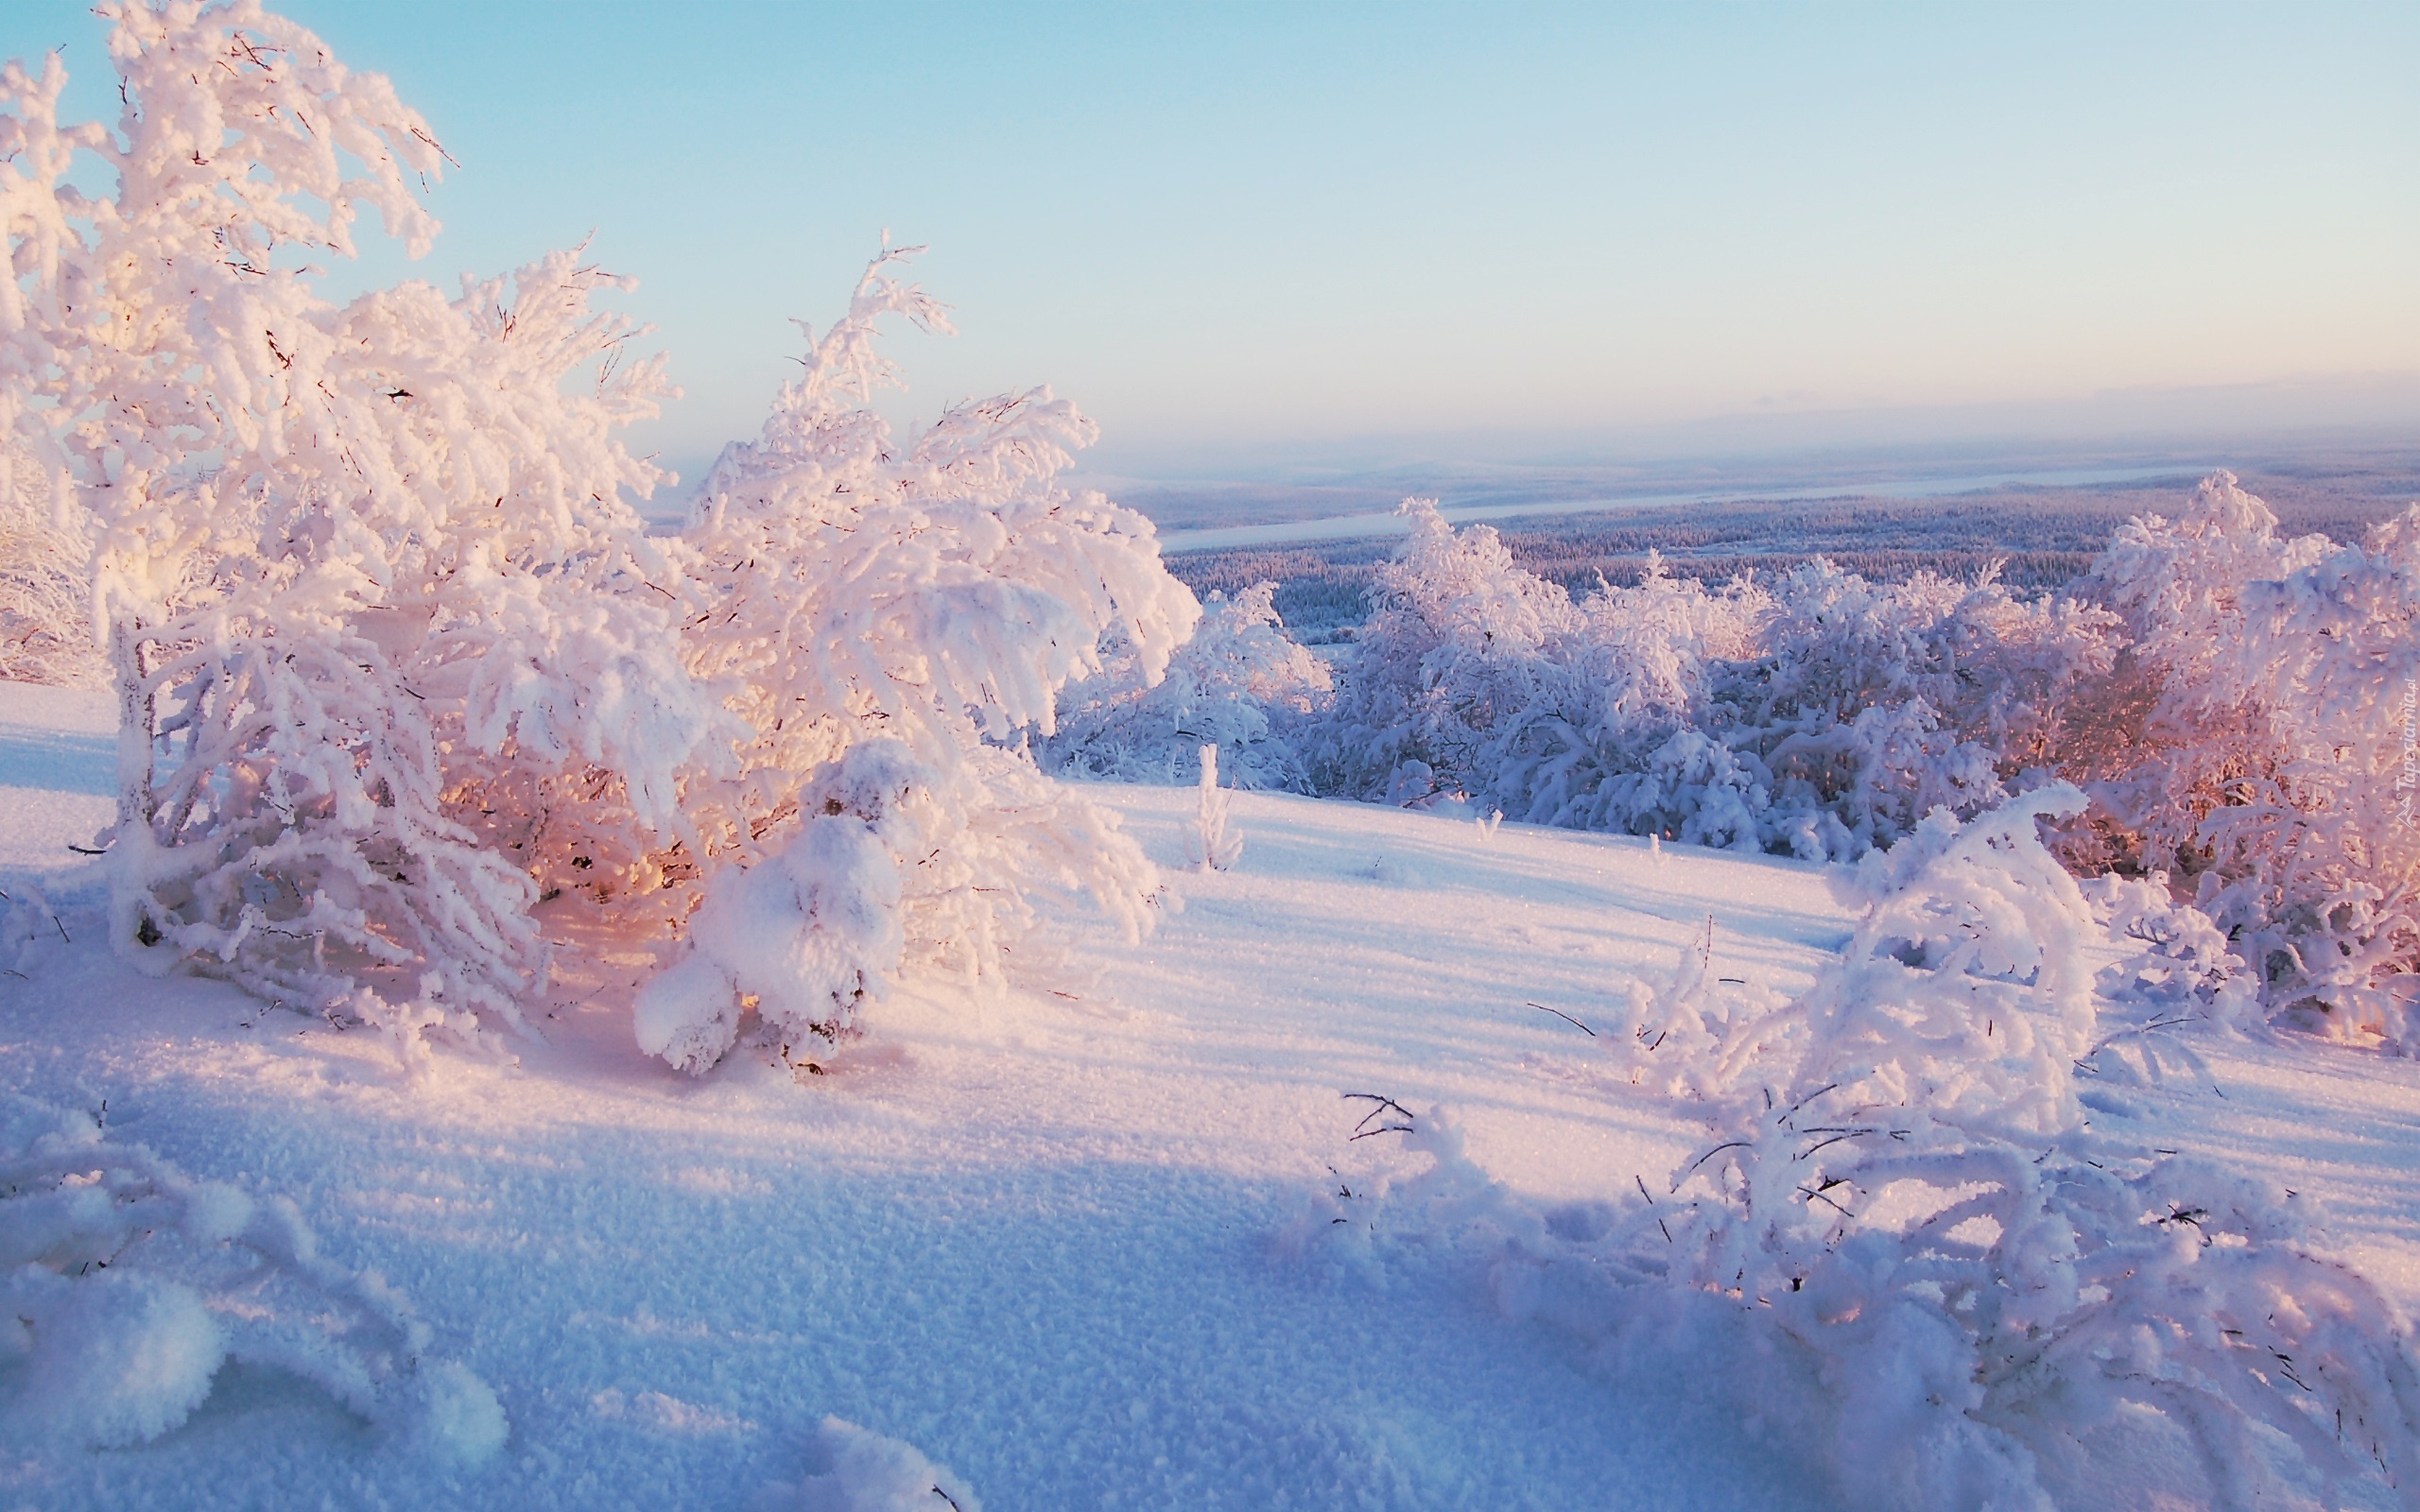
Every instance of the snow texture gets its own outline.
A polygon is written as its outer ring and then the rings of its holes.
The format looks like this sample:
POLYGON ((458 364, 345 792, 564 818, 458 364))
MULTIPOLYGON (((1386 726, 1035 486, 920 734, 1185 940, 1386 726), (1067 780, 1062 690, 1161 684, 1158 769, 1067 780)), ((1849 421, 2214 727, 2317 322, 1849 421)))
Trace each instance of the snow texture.
POLYGON ((429 1355, 430 1332, 383 1280, 326 1263, 291 1202, 257 1199, 230 1185, 193 1181, 145 1147, 110 1141, 93 1117, 10 1093, 0 1108, 0 1280, 8 1324, 0 1332, 0 1429, 19 1442, 115 1447, 148 1441, 181 1425, 203 1400, 226 1360, 274 1367, 311 1383, 414 1449, 450 1463, 475 1464, 492 1456, 505 1440, 508 1426, 493 1391, 461 1366, 429 1355))
POLYGON ((825 1418, 810 1443, 811 1469, 796 1486, 777 1484, 767 1487, 751 1504, 751 1512, 930 1512, 943 1504, 959 1512, 979 1512, 979 1503, 956 1475, 935 1465, 912 1446, 835 1418, 825 1418))

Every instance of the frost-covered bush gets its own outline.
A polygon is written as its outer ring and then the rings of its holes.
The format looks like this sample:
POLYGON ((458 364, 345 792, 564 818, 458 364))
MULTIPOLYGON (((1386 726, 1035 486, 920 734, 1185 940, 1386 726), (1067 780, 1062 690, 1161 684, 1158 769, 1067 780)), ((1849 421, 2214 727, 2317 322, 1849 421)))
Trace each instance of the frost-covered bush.
POLYGON ((649 539, 628 501, 662 481, 617 438, 666 392, 661 359, 625 360, 637 327, 591 304, 622 282, 563 251, 450 298, 419 282, 335 303, 314 257, 347 256, 366 209, 417 255, 437 230, 414 193, 444 162, 426 127, 377 76, 351 74, 311 33, 247 0, 104 5, 125 107, 113 128, 58 120, 62 67, 0 72, 0 211, 17 276, 0 288, 0 438, 73 494, 55 519, 91 529, 92 589, 122 711, 117 821, 110 838, 113 944, 147 969, 213 971, 276 1001, 376 1022, 406 1043, 515 1024, 548 964, 533 904, 563 891, 602 903, 672 885, 747 893, 700 916, 762 920, 775 894, 743 876, 776 856, 798 882, 789 944, 755 937, 653 999, 646 1037, 695 1065, 743 999, 783 1007, 786 1028, 845 1025, 857 996, 919 965, 994 977, 1046 891, 1086 891, 1135 924, 1154 879, 1109 817, 1052 785, 1009 740, 1049 722, 1060 687, 1096 667, 1104 638, 1130 645, 1143 680, 1157 677, 1196 614, 1140 517, 1052 481, 1091 423, 1043 390, 954 409, 911 446, 895 446, 864 398, 890 372, 871 345, 884 311, 935 324, 940 307, 874 269, 756 440, 724 454, 679 540, 649 539), (731 999, 701 1020, 702 983, 718 971, 731 999))
POLYGON ((1297 746, 1306 722, 1323 708, 1333 686, 1328 664, 1288 636, 1273 605, 1276 584, 1265 582, 1230 597, 1214 589, 1203 602, 1196 633, 1173 654, 1161 679, 1152 682, 1138 647, 1121 640, 1106 652, 1101 672, 1069 686, 1061 698, 1056 733, 1035 745, 1038 758, 1052 769, 1071 775, 1172 785, 1184 782, 1200 744, 1219 746, 1231 782, 1246 790, 1308 792, 1309 780, 1297 746))
POLYGON ((1693 1090, 1718 1108, 1711 1141, 1670 1175, 1584 1209, 1539 1212, 1471 1166, 1449 1122, 1424 1116, 1411 1137, 1433 1169, 1389 1191, 1380 1213, 1390 1232, 1478 1231, 1495 1246, 1495 1290, 1508 1312, 1549 1318, 1606 1340, 1657 1333, 1730 1378, 1744 1408, 1810 1440, 1827 1472, 1855 1499, 1889 1506, 2049 1507, 2051 1487, 2089 1482, 2094 1456, 2153 1451, 2181 1456, 2208 1482, 2179 1493, 2249 1508, 2311 1475, 2331 1505, 2347 1479, 2382 1480, 2407 1500, 2420 1485, 2420 1383, 2408 1325, 2392 1301, 2327 1252, 2311 1199, 2188 1157, 2130 1150, 2085 1128, 2076 1089, 2079 1063, 2094 1047, 2093 910, 2035 832, 2083 808, 2082 793, 2059 784, 1962 825, 1943 811, 1859 868, 1855 885, 1871 902, 1844 954, 1793 1004, 1699 1037, 1693 1090))
POLYGON ((1907 1505, 1943 1504, 1995 1493, 2020 1506, 2037 1457, 2057 1458, 2125 1403, 2161 1413, 2200 1456, 2222 1499, 2249 1505, 2271 1485, 2272 1468, 2251 1448, 2254 1425, 2277 1431, 2322 1474, 2379 1472, 2407 1486, 2420 1474, 2420 1390, 2404 1322, 2382 1295, 2316 1248, 2309 1203, 2202 1161, 2126 1151, 2085 1132, 2075 1082, 2098 1029, 2086 947, 2100 929, 2090 906, 2035 833, 2037 822, 2080 813, 2083 796, 2062 785, 1959 827, 1938 812, 1908 841, 1865 862, 1857 881, 1873 902, 1843 956, 1800 1002, 1725 1051, 1737 1095, 1724 1136, 1674 1178, 1661 1219, 1673 1234, 1669 1275, 1769 1311, 1838 1396, 1829 1411, 1839 1473, 1907 1505))
POLYGON ((508 1425, 493 1392, 465 1367, 430 1354, 431 1332, 376 1275, 353 1273, 323 1260, 292 1203, 191 1179, 146 1148, 107 1140, 93 1117, 12 1096, 0 1103, 0 1435, 41 1445, 117 1446, 147 1441, 178 1426, 204 1399, 226 1360, 272 1366, 310 1383, 397 1439, 448 1462, 479 1463, 502 1447, 508 1425))
POLYGON ((2082 888, 2110 939, 2134 948, 2132 954, 2102 971, 2099 988, 2109 1000, 2137 1005, 2153 1012, 2158 1024, 2204 1021, 2238 1031, 2254 1027, 2264 1016, 2256 982, 2224 933, 2199 908, 2177 901, 2165 873, 2135 878, 2109 873, 2083 882, 2082 888))
MULTIPOLYGON (((1989 573, 1967 584, 1920 573, 1902 584, 1874 584, 1820 559, 1767 583, 1674 581, 1651 560, 1638 584, 1578 600, 1524 570, 1488 527, 1453 531, 1430 506, 1413 503, 1411 537, 1378 575, 1369 619, 1327 713, 1304 741, 1319 792, 1414 805, 1461 795, 1520 820, 1844 861, 1898 841, 1936 806, 1967 817, 2056 775, 2083 784, 2095 807, 2065 824, 2059 850, 2077 870, 2168 874, 2227 940, 2265 1002, 2341 1038, 2404 1045, 2420 953, 2420 511, 2375 528, 2360 545, 2278 537, 2269 509, 2222 472, 2204 482, 2176 523, 2147 515, 2122 528, 2077 598, 2019 598, 1989 573)), ((2223 1016, 2241 1018, 2244 986, 2235 986, 2223 1016)))
POLYGON ((1711 917, 1703 939, 1683 950, 1669 971, 1646 970, 1629 982, 1614 1016, 1598 1009, 1596 1033, 1608 1043, 1617 1069, 1628 1069, 1630 1083, 1651 1093, 1679 1098, 1721 1101, 1727 1088, 1726 1050, 1761 1031, 1785 1001, 1746 978, 1724 978, 1716 965, 1717 940, 1711 917))
POLYGON ((103 683, 107 670, 92 627, 90 578, 90 520, 60 476, 43 467, 23 444, 0 447, 0 679, 78 686, 103 683))
POLYGON ((1131 929, 1145 926, 1157 877, 1112 816, 1046 778, 1015 738, 1028 727, 1049 735, 1063 687, 1099 669, 1104 641, 1124 645, 1141 682, 1157 679, 1199 615, 1193 595, 1162 568, 1150 523, 1095 493, 1072 495, 1055 477, 1095 427, 1045 388, 951 409, 911 444, 899 446, 866 399, 895 375, 873 343, 883 315, 946 331, 942 306, 886 269, 908 253, 886 251, 869 269, 845 318, 809 344, 803 373, 782 389, 758 440, 728 447, 700 488, 682 539, 683 648, 696 678, 724 694, 743 728, 722 770, 690 780, 683 807, 706 886, 689 957, 648 989, 640 1010, 642 1043, 680 1064, 700 1070, 733 1041, 746 999, 784 1036, 838 1034, 905 964, 940 968, 972 983, 997 978, 1034 921, 1037 893, 1080 890, 1131 929))
POLYGON ((2298 1009, 2331 1035, 2409 1044, 2411 972, 2420 968, 2420 827, 2414 827, 2413 796, 2420 783, 2420 508, 2375 528, 2360 545, 2340 545, 2318 536, 2280 540, 2273 513, 2223 472, 2204 483, 2177 522, 2148 515, 2126 526, 2095 573, 2131 625, 2148 704, 2139 735, 2116 751, 2092 751, 2095 792, 2136 865, 2174 872, 2253 970, 2272 1008, 2298 1009))
POLYGON ((621 495, 655 480, 611 435, 654 408, 659 364, 614 365, 631 326, 587 304, 615 282, 564 252, 449 300, 423 283, 331 302, 308 256, 353 251, 353 221, 370 208, 416 252, 436 230, 412 191, 442 160, 425 127, 378 77, 351 74, 308 32, 248 1, 104 6, 125 104, 115 129, 57 121, 62 69, 0 74, 11 165, 0 202, 19 276, 0 301, 0 421, 36 455, 57 458, 97 533, 97 596, 122 709, 112 936, 147 967, 198 966, 281 1001, 442 1023, 471 1037, 479 1012, 511 1022, 545 964, 528 909, 549 853, 575 851, 584 831, 668 825, 675 770, 710 727, 673 654, 671 608, 647 588, 661 563, 621 495), (70 172, 84 153, 115 177, 112 194, 87 198, 70 172), (533 797, 565 788, 564 823, 533 797))
POLYGON ((2017 600, 1988 575, 1970 586, 1923 575, 1903 585, 1874 585, 1820 560, 1769 586, 1742 580, 1719 591, 1670 576, 1654 561, 1635 587, 1606 587, 1582 603, 1522 569, 1487 526, 1453 532, 1430 506, 1414 502, 1411 540, 1381 574, 1355 660, 1317 741, 1316 773, 1322 790, 1405 802, 1459 791, 1530 822, 1682 838, 1703 844, 1845 859, 1905 835, 1932 806, 1979 813, 2058 746, 2066 707, 2078 686, 2110 666, 2112 615, 2065 600, 2017 600))
POLYGON ((23 876, 12 878, 9 888, 0 890, 0 970, 28 975, 39 960, 56 947, 69 942, 66 927, 41 890, 23 876))
POLYGON ((2113 616, 2066 599, 2016 599, 1988 573, 1967 585, 1921 573, 1904 584, 1876 586, 1820 560, 1789 575, 1777 584, 1757 656, 1727 664, 1716 676, 1716 725, 1735 749, 1756 757, 1771 781, 1775 830, 1799 855, 1854 856, 1910 833, 1921 816, 1939 805, 1971 816, 2005 796, 2003 782, 2037 765, 2057 744, 2067 701, 2081 683, 2108 670, 2113 616))
POLYGON ((1415 799, 1481 784, 1482 749, 1501 722, 1531 703, 1541 651, 1570 623, 1568 593, 1522 571, 1488 525, 1455 533, 1428 501, 1408 500, 1412 531, 1392 560, 1379 567, 1350 669, 1338 687, 1327 717, 1310 740, 1314 783, 1321 793, 1385 800, 1398 798, 1408 773, 1421 773, 1415 799))

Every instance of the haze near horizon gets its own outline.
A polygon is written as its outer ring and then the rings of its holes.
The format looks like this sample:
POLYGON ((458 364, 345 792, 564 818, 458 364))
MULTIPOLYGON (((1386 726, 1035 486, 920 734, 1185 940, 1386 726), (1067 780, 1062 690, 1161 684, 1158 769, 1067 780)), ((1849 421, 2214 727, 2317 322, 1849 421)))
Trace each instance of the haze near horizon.
MULTIPOLYGON (((1102 422, 1090 470, 1138 477, 1254 475, 1426 458, 1467 463, 1941 443, 1950 438, 2420 432, 2420 296, 2405 250, 2420 238, 2420 190, 2407 167, 2420 127, 2420 12, 2401 7, 1705 9, 1650 8, 376 8, 302 0, 287 8, 345 59, 388 73, 461 163, 430 196, 447 232, 416 267, 371 237, 358 283, 494 272, 592 235, 596 258, 642 281, 627 305, 653 323, 686 395, 636 438, 691 478, 723 440, 751 434, 799 342, 790 317, 825 324, 881 236, 932 246, 915 276, 955 307, 960 336, 897 343, 913 389, 890 406, 905 419, 959 398, 1047 382, 1102 422)), ((0 17, 0 52, 29 58, 64 43, 76 114, 111 116, 101 25, 67 3, 0 17)))

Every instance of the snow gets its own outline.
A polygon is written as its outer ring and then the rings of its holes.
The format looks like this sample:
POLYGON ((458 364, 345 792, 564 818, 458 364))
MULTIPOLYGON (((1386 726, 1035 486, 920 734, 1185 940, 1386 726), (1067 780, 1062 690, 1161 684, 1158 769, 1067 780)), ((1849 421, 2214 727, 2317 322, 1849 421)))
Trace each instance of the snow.
POLYGON ((794 1487, 776 1484, 752 1502, 752 1512, 929 1512, 938 1497, 958 1512, 979 1512, 979 1503, 952 1472, 935 1466, 911 1446, 834 1418, 826 1418, 812 1441, 820 1466, 794 1487))
POLYGON ((0 868, 18 874, 57 872, 79 860, 61 841, 84 844, 114 819, 112 763, 114 759, 117 711, 114 696, 107 691, 9 683, 0 705, 0 868))
POLYGON ((28 1316, 40 1332, 40 1347, 27 1346, 17 1367, 9 1426, 19 1435, 58 1443, 112 1446, 146 1441, 182 1421, 206 1395, 225 1351, 218 1326, 192 1291, 138 1274, 103 1275, 74 1282, 29 1266, 13 1276, 6 1297, 21 1335, 28 1316))
MULTIPOLYGON (((1301 1237, 1322 1196, 1416 1170, 1406 1137, 1351 1138, 1374 1094, 1419 1112, 1448 1107, 1471 1164, 1569 1229, 1638 1176, 1653 1182, 1704 1146, 1706 1108, 1639 1085, 1605 1038, 1642 978, 1663 978, 1709 935, 1715 974, 1794 997, 1849 940, 1855 919, 1821 866, 1266 794, 1227 794, 1244 850, 1234 870, 1179 873, 1200 800, 1188 788, 1094 788, 1182 892, 1144 939, 1061 920, 1073 944, 1048 988, 991 996, 908 980, 812 1071, 743 1047, 695 1079, 632 1043, 631 1004, 656 959, 551 904, 538 916, 562 943, 557 977, 512 1064, 444 1050, 413 1080, 375 1036, 267 1007, 221 981, 142 978, 95 945, 101 894, 63 849, 89 836, 112 757, 91 697, 0 683, 1 887, 39 876, 71 936, 27 948, 25 980, 0 975, 0 1090, 105 1117, 109 1140, 147 1148, 216 1195, 188 1205, 201 1232, 290 1200, 326 1263, 406 1300, 442 1360, 409 1432, 389 1432, 287 1367, 233 1360, 187 1418, 138 1447, 97 1451, 0 1426, 0 1502, 63 1508, 115 1506, 885 1506, 926 1473, 967 1506, 1831 1506, 1785 1420, 1748 1421, 1717 1366, 1638 1336, 1608 1355, 1543 1309, 1492 1289, 1484 1259, 1443 1241, 1363 1262, 1301 1237)), ((2405 1310, 2420 1302, 2420 1065, 2300 1039, 2196 1040, 2206 1073, 2085 1089, 2094 1125, 2277 1180, 2328 1205, 2338 1249, 2405 1310)), ((192 1383, 165 1370, 114 1410, 139 1439, 192 1383)), ((148 1297, 158 1345, 204 1343, 192 1315, 148 1297)), ((2149 1463, 2107 1487, 2109 1505, 2144 1504, 2162 1470, 2149 1463)), ((0 1395, 31 1400, 0 1350, 0 1395)))

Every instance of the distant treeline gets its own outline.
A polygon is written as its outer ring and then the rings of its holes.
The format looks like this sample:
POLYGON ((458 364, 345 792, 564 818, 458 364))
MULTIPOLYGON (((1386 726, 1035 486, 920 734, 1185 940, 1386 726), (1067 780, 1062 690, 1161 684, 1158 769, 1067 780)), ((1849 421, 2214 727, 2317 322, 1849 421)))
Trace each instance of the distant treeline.
MULTIPOLYGON (((1870 499, 1721 503, 1581 515, 1512 517, 1494 522, 1519 566, 1584 598, 1602 581, 1620 587, 1638 582, 1653 551, 1675 576, 1719 584, 1748 573, 1763 578, 1785 574, 1820 556, 1874 582, 1898 583, 1925 571, 1968 580, 1997 560, 2002 580, 2026 594, 2059 591, 2082 576, 2125 520, 2150 511, 2174 515, 2187 488, 2129 488, 2115 490, 2022 490, 1912 501, 1870 499)), ((1276 581, 1275 609, 1299 638, 1314 643, 1335 639, 1364 619, 1367 589, 1398 542, 1385 538, 1172 553, 1167 565, 1198 593, 1236 593, 1263 581, 1276 581)), ((2357 542, 2368 525, 2414 502, 2394 493, 2265 477, 2259 481, 2285 531, 2357 542)))

